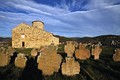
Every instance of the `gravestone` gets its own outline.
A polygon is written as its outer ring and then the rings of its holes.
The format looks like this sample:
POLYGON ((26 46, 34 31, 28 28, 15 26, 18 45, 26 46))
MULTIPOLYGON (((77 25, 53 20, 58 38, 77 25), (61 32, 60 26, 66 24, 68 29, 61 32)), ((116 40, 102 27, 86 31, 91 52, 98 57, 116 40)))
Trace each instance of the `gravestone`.
POLYGON ((33 48, 31 51, 31 56, 35 57, 36 55, 37 57, 38 51, 37 50, 33 48))
POLYGON ((15 51, 15 49, 10 46, 8 46, 7 52, 9 56, 13 56, 13 54, 15 51))
POLYGON ((10 58, 8 54, 7 53, 6 48, 2 47, 0 49, 0 66, 3 67, 9 64, 10 58))
POLYGON ((0 53, 0 66, 3 67, 9 64, 10 58, 7 54, 3 53, 0 53))
POLYGON ((99 59, 99 56, 102 51, 102 49, 99 45, 95 45, 95 48, 92 48, 92 55, 94 55, 94 59, 99 59))
POLYGON ((19 53, 18 55, 17 53, 17 56, 15 60, 15 66, 19 68, 24 68, 26 65, 27 59, 23 53, 19 53))
POLYGON ((48 75, 48 76, 53 74, 54 72, 58 72, 58 70, 59 70, 62 59, 61 55, 57 54, 56 47, 54 46, 45 46, 42 50, 37 59, 38 67, 38 69, 42 70, 43 75, 48 75))
POLYGON ((6 53, 6 49, 3 47, 0 48, 0 53, 5 54, 6 53))
POLYGON ((72 41, 68 41, 65 43, 67 43, 64 48, 65 54, 66 52, 68 57, 73 57, 73 54, 75 50, 75 43, 72 41))
POLYGON ((84 44, 80 43, 79 46, 79 50, 78 48, 75 52, 75 57, 82 60, 88 59, 90 56, 90 51, 86 48, 87 44, 84 44))
POLYGON ((74 57, 66 57, 66 62, 63 62, 62 65, 62 74, 68 76, 73 76, 77 74, 79 74, 80 70, 80 66, 78 62, 74 60, 74 57))
POLYGON ((113 54, 113 60, 116 61, 120 61, 120 49, 117 48, 115 51, 115 54, 113 54))

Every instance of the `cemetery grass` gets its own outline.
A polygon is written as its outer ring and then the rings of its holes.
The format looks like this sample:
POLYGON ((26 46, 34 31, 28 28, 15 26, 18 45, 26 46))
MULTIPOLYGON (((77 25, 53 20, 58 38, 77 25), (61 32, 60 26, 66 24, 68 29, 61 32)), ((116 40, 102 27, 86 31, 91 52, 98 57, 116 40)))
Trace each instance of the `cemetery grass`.
MULTIPOLYGON (((100 55, 100 59, 98 60, 94 60, 93 56, 92 55, 89 59, 85 60, 80 60, 75 58, 75 60, 79 62, 80 64, 80 72, 79 74, 74 76, 68 77, 64 75, 63 76, 60 69, 59 72, 57 72, 50 76, 44 76, 40 77, 43 79, 37 78, 41 76, 41 74, 37 75, 39 71, 40 70, 36 69, 37 66, 33 64, 33 66, 31 63, 30 67, 31 66, 30 68, 32 69, 26 71, 27 72, 25 73, 24 74, 29 74, 29 77, 23 78, 21 78, 23 74, 23 73, 24 72, 25 72, 25 70, 26 69, 22 69, 15 67, 14 63, 10 63, 10 64, 4 67, 0 67, 0 80, 22 80, 20 79, 25 80, 23 79, 28 80, 37 80, 35 79, 42 80, 119 80, 120 78, 120 62, 114 62, 112 58, 112 57, 114 53, 115 48, 113 47, 103 47, 102 53, 100 55), (30 74, 31 70, 33 70, 32 74, 31 72, 30 74)), ((60 54, 63 58, 62 62, 63 61, 65 61, 65 57, 67 56, 64 52, 64 45, 60 45, 58 49, 58 54, 60 54)), ((19 53, 19 52, 29 54, 28 56, 30 56, 31 49, 16 49, 16 52, 19 53)), ((31 60, 31 58, 28 59, 31 60)), ((35 64, 35 61, 34 62, 35 64)))

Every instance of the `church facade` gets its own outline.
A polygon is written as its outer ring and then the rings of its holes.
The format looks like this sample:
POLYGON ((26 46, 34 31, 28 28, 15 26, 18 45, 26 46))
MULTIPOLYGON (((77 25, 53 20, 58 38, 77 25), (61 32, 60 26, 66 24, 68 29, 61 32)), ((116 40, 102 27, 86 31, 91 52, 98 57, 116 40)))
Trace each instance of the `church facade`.
POLYGON ((32 26, 28 25, 29 24, 23 23, 19 24, 18 26, 12 29, 12 47, 15 48, 40 48, 42 46, 54 44, 54 45, 58 45, 59 43, 59 38, 53 36, 53 34, 48 32, 44 30, 44 23, 40 21, 33 21, 32 24, 32 26))

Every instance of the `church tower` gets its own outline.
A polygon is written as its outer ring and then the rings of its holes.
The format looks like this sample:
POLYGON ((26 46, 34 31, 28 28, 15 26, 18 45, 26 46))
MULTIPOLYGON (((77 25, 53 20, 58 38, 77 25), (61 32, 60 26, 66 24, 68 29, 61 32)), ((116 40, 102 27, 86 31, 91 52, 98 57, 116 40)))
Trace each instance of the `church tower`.
POLYGON ((41 21, 35 20, 37 21, 33 21, 32 24, 32 26, 40 29, 44 30, 44 23, 41 21))

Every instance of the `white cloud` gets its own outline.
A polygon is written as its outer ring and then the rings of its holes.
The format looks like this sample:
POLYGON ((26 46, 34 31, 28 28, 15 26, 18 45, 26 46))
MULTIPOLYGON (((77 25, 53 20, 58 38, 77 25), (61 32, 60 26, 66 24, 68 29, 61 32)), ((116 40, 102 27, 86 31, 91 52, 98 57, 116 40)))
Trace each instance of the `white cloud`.
POLYGON ((98 9, 102 8, 113 5, 117 4, 119 2, 120 4, 120 0, 90 0, 89 3, 84 6, 85 9, 89 10, 94 9, 98 9))
POLYGON ((25 1, 21 0, 17 1, 19 0, 17 0, 12 1, 14 2, 10 1, 5 3, 8 5, 14 7, 14 8, 23 10, 30 13, 31 12, 35 13, 33 12, 38 13, 40 13, 48 15, 59 15, 68 13, 69 11, 54 7, 53 7, 46 5, 36 3, 32 1, 28 1, 24 0, 25 1))
MULTIPOLYGON (((40 20, 44 22, 45 24, 45 29, 48 31, 52 32, 52 33, 64 36, 73 37, 74 37, 93 36, 105 34, 120 34, 120 29, 118 29, 120 26, 120 22, 119 24, 120 18, 120 5, 113 5, 105 3, 102 2, 103 0, 101 2, 101 4, 97 6, 101 6, 100 8, 98 7, 91 9, 87 11, 79 11, 71 12, 67 9, 69 8, 61 9, 58 7, 54 7, 46 5, 36 3, 32 1, 20 0, 15 0, 13 1, 8 1, 4 4, 8 4, 5 6, 11 6, 11 8, 14 8, 20 10, 28 12, 26 13, 12 12, 0 11, 0 25, 2 25, 2 27, 0 27, 0 34, 8 36, 11 36, 11 33, 10 35, 12 28, 13 28, 22 22, 25 22, 31 25, 31 22, 34 20, 40 20), (3 26, 5 26, 4 30, 3 27, 3 26)), ((65 7, 66 6, 69 7, 65 2, 63 2, 65 7)), ((96 3, 98 3, 97 0, 96 3)), ((76 3, 72 4, 75 5, 75 4, 76 3)), ((92 4, 91 2, 90 4, 92 4)))

